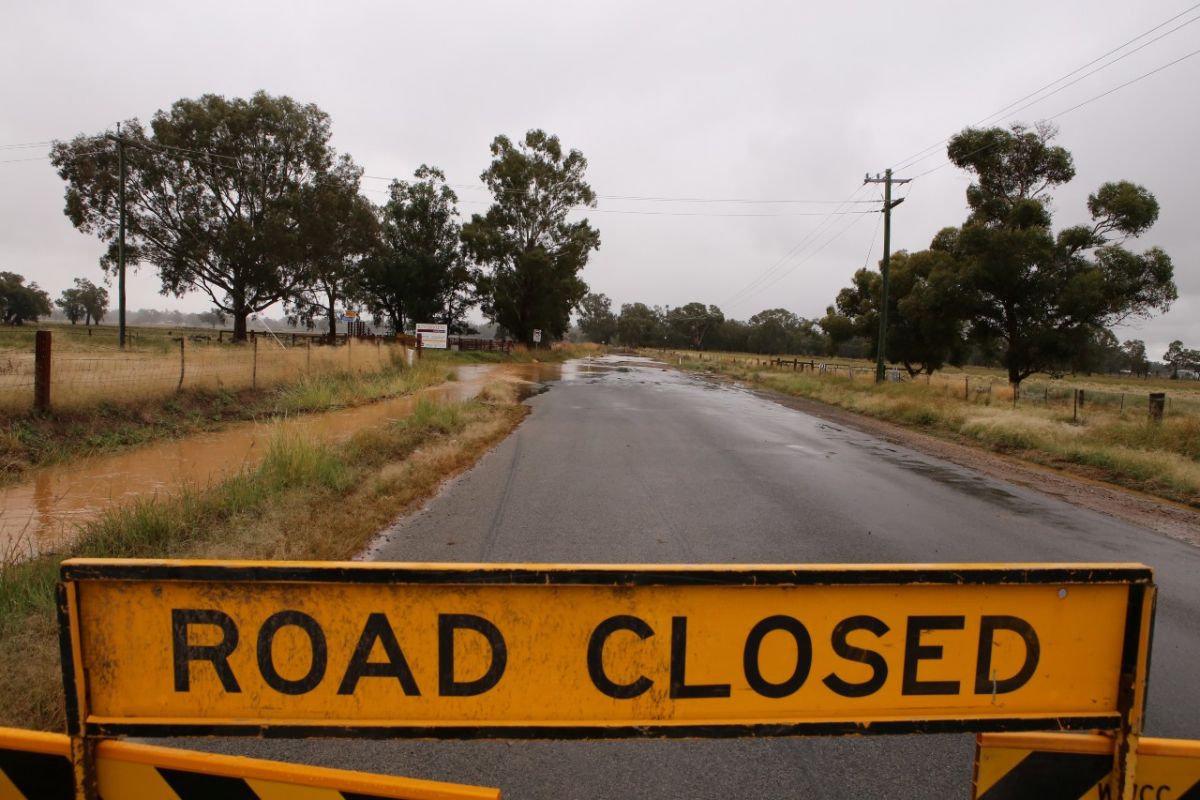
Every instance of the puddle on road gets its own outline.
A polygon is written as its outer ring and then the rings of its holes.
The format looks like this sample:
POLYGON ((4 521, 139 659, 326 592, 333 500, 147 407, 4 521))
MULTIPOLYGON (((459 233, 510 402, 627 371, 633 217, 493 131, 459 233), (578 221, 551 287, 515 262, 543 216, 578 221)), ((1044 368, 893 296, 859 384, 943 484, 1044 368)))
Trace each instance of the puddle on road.
POLYGON ((152 444, 127 451, 39 469, 24 481, 0 489, 0 558, 11 559, 56 549, 66 543, 82 525, 113 504, 148 495, 171 494, 183 486, 205 486, 257 465, 280 423, 299 431, 306 437, 337 443, 345 441, 358 430, 383 425, 410 415, 420 398, 458 402, 474 398, 489 381, 508 378, 522 383, 522 399, 543 390, 546 382, 586 378, 609 370, 606 365, 582 361, 563 364, 488 364, 459 366, 456 371, 457 380, 411 395, 348 409, 300 415, 282 422, 240 423, 216 432, 152 444))

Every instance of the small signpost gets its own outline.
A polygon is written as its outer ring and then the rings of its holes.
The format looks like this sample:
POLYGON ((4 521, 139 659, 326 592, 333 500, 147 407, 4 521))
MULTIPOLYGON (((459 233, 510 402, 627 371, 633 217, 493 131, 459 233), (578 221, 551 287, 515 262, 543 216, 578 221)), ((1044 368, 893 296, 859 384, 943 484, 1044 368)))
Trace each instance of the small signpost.
POLYGON ((415 333, 421 343, 421 348, 432 349, 448 349, 448 328, 447 324, 419 323, 415 327, 415 333))
POLYGON ((542 340, 542 329, 534 329, 532 336, 533 342, 536 344, 540 344, 542 340))

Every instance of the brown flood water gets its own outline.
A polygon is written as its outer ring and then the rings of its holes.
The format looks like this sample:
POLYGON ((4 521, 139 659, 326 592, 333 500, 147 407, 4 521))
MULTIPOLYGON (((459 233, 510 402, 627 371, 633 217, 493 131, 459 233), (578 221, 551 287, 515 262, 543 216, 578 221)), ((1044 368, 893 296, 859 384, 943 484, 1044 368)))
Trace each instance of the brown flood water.
POLYGON ((493 379, 508 377, 533 383, 581 377, 607 370, 605 366, 579 362, 564 364, 469 365, 457 367, 457 380, 411 395, 349 409, 295 416, 286 422, 240 423, 217 432, 157 443, 115 454, 98 456, 36 470, 24 481, 0 489, 0 559, 9 561, 57 549, 70 541, 79 527, 112 505, 147 495, 172 494, 184 486, 202 487, 258 465, 278 424, 285 424, 310 437, 336 443, 360 430, 407 417, 421 397, 456 402, 472 399, 493 379))

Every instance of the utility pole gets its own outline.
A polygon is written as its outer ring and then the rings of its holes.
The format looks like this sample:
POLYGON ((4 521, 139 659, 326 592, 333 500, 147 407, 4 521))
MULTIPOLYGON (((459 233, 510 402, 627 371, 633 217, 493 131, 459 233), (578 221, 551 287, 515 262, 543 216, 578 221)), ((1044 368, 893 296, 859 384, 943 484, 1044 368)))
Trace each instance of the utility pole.
POLYGON ((117 136, 109 135, 105 137, 117 143, 118 149, 119 177, 118 197, 119 213, 119 225, 117 249, 118 279, 119 348, 124 350, 126 345, 126 273, 125 254, 126 208, 125 192, 126 184, 126 167, 125 152, 126 140, 121 136, 120 123, 117 122, 117 136))
POLYGON ((883 183, 885 188, 884 207, 884 247, 881 267, 882 287, 879 314, 880 322, 876 360, 876 383, 883 383, 885 375, 885 367, 884 363, 889 300, 890 227, 891 209, 903 202, 903 197, 892 202, 891 196, 893 184, 909 183, 913 179, 899 179, 893 177, 892 171, 889 167, 881 178, 878 174, 873 178, 867 173, 863 183, 883 183))

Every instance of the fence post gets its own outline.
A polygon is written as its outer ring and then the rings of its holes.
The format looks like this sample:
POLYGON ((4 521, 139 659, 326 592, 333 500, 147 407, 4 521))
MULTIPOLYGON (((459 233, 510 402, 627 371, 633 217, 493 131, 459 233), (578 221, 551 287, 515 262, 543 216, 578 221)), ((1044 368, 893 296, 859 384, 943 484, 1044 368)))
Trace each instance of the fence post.
POLYGON ((348 332, 346 338, 347 367, 348 372, 352 370, 352 366, 351 345, 352 339, 348 332))
POLYGON ((181 390, 183 386, 185 374, 185 337, 181 336, 179 339, 180 351, 180 373, 177 387, 177 391, 181 390))
POLYGON ((252 342, 252 389, 257 389, 257 338, 252 336, 251 338, 252 342))
POLYGON ((423 342, 423 335, 420 333, 416 333, 416 354, 417 360, 420 360, 422 356, 423 342))
POLYGON ((1165 403, 1166 394, 1162 392, 1149 393, 1149 418, 1152 422, 1161 423, 1164 415, 1165 403))
POLYGON ((969 403, 969 376, 964 376, 964 401, 969 403))
POLYGON ((1080 390, 1076 389, 1072 389, 1073 407, 1073 422, 1078 422, 1079 399, 1080 400, 1079 396, 1080 390))
POLYGON ((306 373, 311 373, 311 338, 307 337, 305 338, 306 360, 306 373))
POLYGON ((35 335, 35 381, 34 404, 36 410, 40 412, 49 412, 51 404, 51 361, 52 335, 50 331, 38 330, 35 335))
POLYGON ((1122 392, 1120 398, 1120 409, 1119 414, 1123 415, 1125 403, 1125 393, 1122 392))

